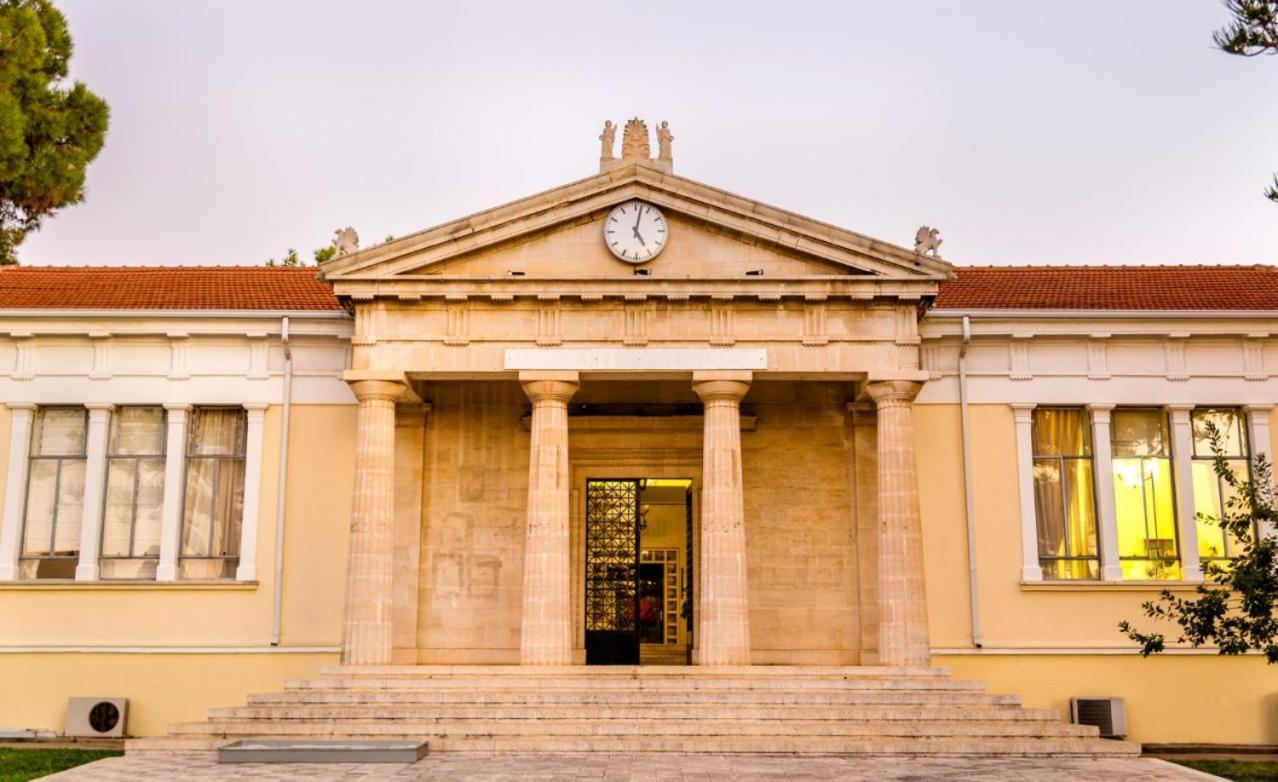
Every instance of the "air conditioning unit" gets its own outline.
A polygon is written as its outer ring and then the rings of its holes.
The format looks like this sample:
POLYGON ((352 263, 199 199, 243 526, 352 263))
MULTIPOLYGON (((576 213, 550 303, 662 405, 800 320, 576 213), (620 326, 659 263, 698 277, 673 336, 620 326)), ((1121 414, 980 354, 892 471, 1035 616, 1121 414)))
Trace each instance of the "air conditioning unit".
POLYGON ((65 737, 88 738, 121 738, 125 736, 128 702, 127 698, 83 697, 73 697, 69 699, 64 733, 65 737))
POLYGON ((1113 697, 1070 697, 1071 721, 1075 724, 1097 726, 1101 738, 1124 739, 1127 734, 1125 703, 1123 698, 1113 697))

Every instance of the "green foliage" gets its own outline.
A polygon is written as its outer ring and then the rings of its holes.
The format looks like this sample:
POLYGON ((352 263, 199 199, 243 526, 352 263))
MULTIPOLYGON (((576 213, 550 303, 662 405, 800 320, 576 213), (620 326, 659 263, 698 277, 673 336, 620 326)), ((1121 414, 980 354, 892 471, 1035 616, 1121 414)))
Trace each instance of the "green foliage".
POLYGON ((73 47, 64 16, 47 0, 0 0, 0 264, 16 264, 16 248, 27 235, 38 228, 42 219, 62 207, 80 202, 84 196, 85 169, 103 147, 109 119, 108 105, 79 82, 64 84, 73 47))
POLYGON ((273 258, 269 258, 265 264, 266 266, 271 267, 281 266, 284 267, 294 267, 302 265, 295 248, 288 248, 286 255, 278 262, 273 258))
POLYGON ((334 255, 336 251, 336 247, 333 245, 329 245, 313 251, 314 260, 318 263, 322 263, 331 259, 334 255))
MULTIPOLYGON (((1229 24, 1213 33, 1213 40, 1218 48, 1227 53, 1249 57, 1264 54, 1278 54, 1278 0, 1222 0, 1232 19, 1229 24)), ((1274 177, 1274 186, 1265 190, 1265 197, 1278 204, 1278 176, 1274 177)))
MULTIPOLYGON (((1218 524, 1241 545, 1241 552, 1224 566, 1210 561, 1203 566, 1207 583, 1197 585, 1194 598, 1181 598, 1164 589, 1157 600, 1142 603, 1144 614, 1153 620, 1173 622, 1181 628, 1176 643, 1188 643, 1195 648, 1214 642, 1221 655, 1237 655, 1253 650, 1263 651, 1270 664, 1278 663, 1278 618, 1274 615, 1278 602, 1278 541, 1258 532, 1278 520, 1274 509, 1273 465, 1264 453, 1257 456, 1250 481, 1235 474, 1224 455, 1223 435, 1214 424, 1207 424, 1214 459, 1213 471, 1229 488, 1220 519, 1198 513, 1200 519, 1218 524)), ((1119 629, 1140 646, 1142 656, 1165 651, 1165 634, 1139 632, 1126 620, 1119 623, 1119 629)))
POLYGON ((64 748, 0 748, 0 782, 24 782, 105 758, 123 755, 122 751, 112 750, 95 750, 64 748))
POLYGON ((1184 760, 1178 759, 1173 762, 1190 768, 1237 782, 1278 782, 1278 762, 1268 761, 1234 760, 1184 760))

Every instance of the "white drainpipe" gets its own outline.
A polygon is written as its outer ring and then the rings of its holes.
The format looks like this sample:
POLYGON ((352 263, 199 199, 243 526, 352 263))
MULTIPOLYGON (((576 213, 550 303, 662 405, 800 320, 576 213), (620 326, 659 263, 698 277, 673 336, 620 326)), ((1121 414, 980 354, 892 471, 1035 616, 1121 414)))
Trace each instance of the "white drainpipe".
POLYGON ((971 439, 967 391, 966 354, 971 338, 971 322, 969 316, 962 316, 962 340, 958 356, 958 372, 961 426, 964 506, 967 535, 971 629, 972 644, 977 648, 982 647, 977 576, 976 527, 972 481, 971 439))
POLYGON ((274 571, 273 590, 273 616, 271 646, 278 646, 281 638, 286 502, 290 420, 291 416, 292 357, 289 341, 289 317, 283 317, 281 327, 281 343, 284 354, 281 437, 279 454, 274 571))

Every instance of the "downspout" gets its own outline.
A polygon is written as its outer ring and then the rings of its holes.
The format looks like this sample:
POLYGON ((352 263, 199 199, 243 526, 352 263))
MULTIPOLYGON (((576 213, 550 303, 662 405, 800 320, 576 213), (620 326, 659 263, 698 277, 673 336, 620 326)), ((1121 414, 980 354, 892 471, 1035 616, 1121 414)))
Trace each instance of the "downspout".
POLYGON ((962 319, 962 337, 958 357, 958 373, 961 428, 964 505, 966 527, 972 645, 977 648, 982 647, 977 576, 976 527, 972 481, 971 437, 967 389, 966 354, 971 338, 971 318, 965 315, 962 319))
POLYGON ((284 370, 283 374, 281 440, 279 452, 275 547, 273 589, 273 613, 271 646, 279 646, 281 638, 286 502, 287 486, 287 472, 291 410, 291 397, 293 365, 289 340, 289 317, 283 317, 281 324, 281 344, 284 355, 284 370))

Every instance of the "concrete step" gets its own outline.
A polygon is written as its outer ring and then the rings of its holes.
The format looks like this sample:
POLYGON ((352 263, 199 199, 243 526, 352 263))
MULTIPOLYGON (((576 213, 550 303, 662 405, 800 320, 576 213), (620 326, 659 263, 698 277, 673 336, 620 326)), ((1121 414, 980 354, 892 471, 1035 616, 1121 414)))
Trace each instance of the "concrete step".
MULTIPOLYGON (((844 755, 1087 757, 1135 756, 1141 751, 1136 744, 1092 738, 1008 738, 982 737, 887 738, 880 736, 843 737, 709 736, 664 737, 620 736, 568 737, 526 736, 462 737, 424 734, 416 738, 430 742, 431 752, 560 753, 669 753, 696 754, 733 753, 787 755, 807 754, 844 755)), ((132 753, 210 751, 227 742, 227 737, 185 737, 129 740, 125 751, 132 753)), ((272 736, 276 738, 314 738, 307 736, 272 736)))
POLYGON ((852 720, 912 720, 927 719, 950 720, 1060 721, 1060 713, 1050 709, 1022 709, 1006 705, 903 704, 899 705, 797 704, 732 704, 698 703, 668 705, 630 704, 620 706, 558 703, 532 705, 510 704, 460 704, 418 703, 386 705, 316 703, 312 704, 281 704, 220 708, 209 711, 209 719, 330 719, 334 720, 503 719, 571 720, 580 719, 801 719, 814 718, 852 720))
POLYGON ((838 666, 716 666, 712 667, 648 665, 568 666, 540 666, 533 668, 515 665, 469 666, 408 665, 404 666, 327 666, 321 669, 321 676, 351 678, 421 678, 506 677, 524 680, 530 676, 587 678, 593 681, 611 678, 641 678, 647 680, 662 678, 725 679, 745 679, 754 681, 772 678, 789 679, 906 678, 916 677, 949 678, 949 668, 939 667, 838 666))
POLYGON ((172 726, 171 735, 273 736, 294 735, 359 739, 373 737, 411 737, 428 734, 456 736, 521 735, 532 736, 775 736, 846 736, 925 737, 930 736, 1015 737, 1097 737, 1096 728, 1045 721, 991 721, 935 720, 853 721, 809 719, 783 720, 607 720, 601 719, 545 721, 536 719, 510 720, 479 719, 399 720, 261 719, 224 718, 172 726))
POLYGON ((983 682, 935 677, 904 678, 900 677, 822 679, 787 679, 775 677, 751 681, 747 679, 678 677, 674 678, 630 678, 614 677, 594 680, 587 676, 567 677, 544 677, 533 675, 523 679, 508 677, 467 677, 460 679, 449 677, 400 678, 331 676, 327 678, 291 679, 285 681, 284 690, 321 689, 454 690, 461 689, 491 691, 512 690, 575 690, 641 692, 664 691, 767 691, 772 690, 830 692, 869 690, 893 690, 984 691, 983 682))
POLYGON ((941 704, 1020 705, 1018 696, 993 694, 978 690, 956 691, 925 690, 767 691, 711 691, 691 689, 638 691, 634 690, 549 690, 541 689, 475 690, 365 689, 345 688, 298 689, 274 693, 250 694, 247 700, 250 705, 289 703, 351 703, 374 704, 409 703, 536 704, 553 703, 627 705, 711 703, 726 704, 941 704))

